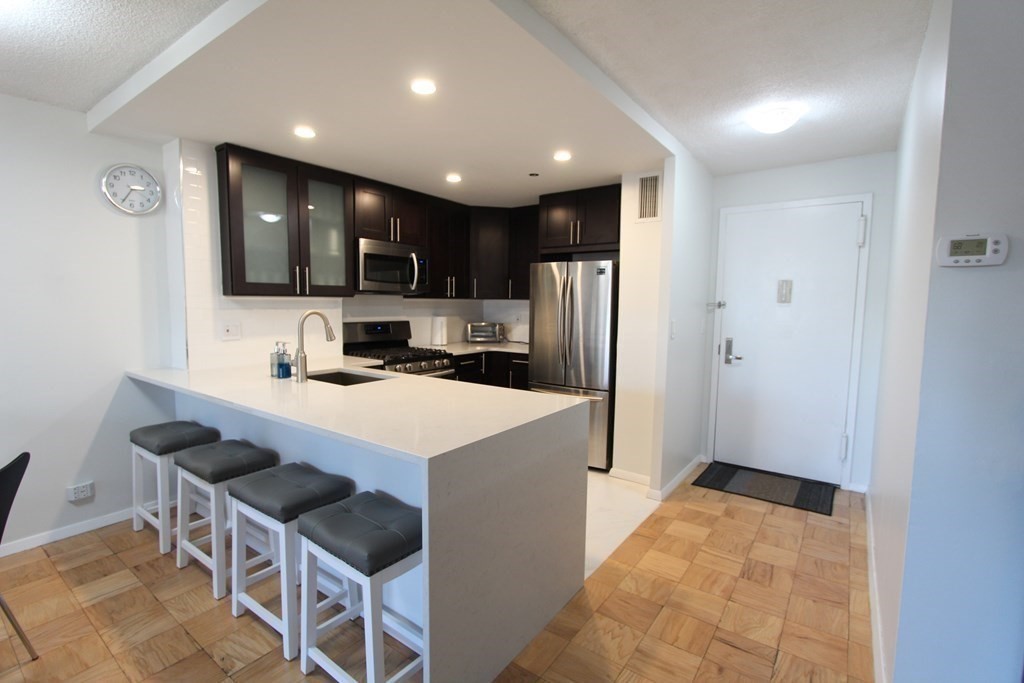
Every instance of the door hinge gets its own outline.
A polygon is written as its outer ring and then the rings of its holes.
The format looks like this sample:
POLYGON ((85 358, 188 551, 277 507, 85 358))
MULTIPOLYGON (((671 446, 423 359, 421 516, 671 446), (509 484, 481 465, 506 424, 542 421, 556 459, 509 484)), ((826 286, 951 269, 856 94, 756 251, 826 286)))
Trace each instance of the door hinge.
POLYGON ((717 349, 717 355, 721 355, 721 345, 719 342, 717 349))
POLYGON ((867 231, 867 217, 862 215, 859 219, 858 242, 858 247, 864 247, 866 243, 867 231))
POLYGON ((844 433, 841 438, 840 461, 845 462, 848 456, 848 447, 849 439, 848 434, 844 433))

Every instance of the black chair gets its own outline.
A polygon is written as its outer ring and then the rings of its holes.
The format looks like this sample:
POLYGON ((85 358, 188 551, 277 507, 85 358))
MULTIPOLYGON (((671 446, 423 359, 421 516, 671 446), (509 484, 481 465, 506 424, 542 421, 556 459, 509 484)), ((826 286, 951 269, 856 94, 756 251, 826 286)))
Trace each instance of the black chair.
MULTIPOLYGON (((0 470, 0 541, 2 539, 11 508, 29 462, 30 456, 29 452, 23 452, 0 470)), ((38 659, 38 655, 32 646, 29 640, 4 598, 0 594, 0 607, 13 627, 33 660, 38 659)))

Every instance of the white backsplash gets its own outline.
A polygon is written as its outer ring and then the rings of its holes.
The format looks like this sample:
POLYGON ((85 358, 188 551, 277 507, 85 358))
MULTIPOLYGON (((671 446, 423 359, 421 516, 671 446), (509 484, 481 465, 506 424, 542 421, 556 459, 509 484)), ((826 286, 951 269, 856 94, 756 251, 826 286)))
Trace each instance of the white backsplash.
POLYGON ((529 302, 518 300, 488 300, 483 302, 483 315, 485 321, 504 323, 507 338, 511 341, 529 342, 529 302))
POLYGON ((472 300, 428 299, 410 298, 394 295, 363 294, 344 300, 343 320, 347 322, 364 321, 409 320, 412 334, 411 345, 416 346, 428 346, 431 342, 431 322, 433 317, 442 316, 447 318, 447 331, 449 343, 465 341, 466 323, 481 320, 484 302, 472 300))

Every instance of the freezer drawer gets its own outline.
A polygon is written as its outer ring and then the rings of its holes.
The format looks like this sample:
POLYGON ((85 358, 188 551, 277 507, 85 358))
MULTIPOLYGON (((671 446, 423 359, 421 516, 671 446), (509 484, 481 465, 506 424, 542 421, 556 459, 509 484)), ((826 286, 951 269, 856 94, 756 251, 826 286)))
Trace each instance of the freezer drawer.
POLYGON ((612 424, 611 399, 611 392, 603 391, 585 390, 554 386, 530 381, 529 387, 531 391, 584 398, 590 402, 590 418, 588 448, 588 467, 604 470, 610 469, 611 465, 612 424))

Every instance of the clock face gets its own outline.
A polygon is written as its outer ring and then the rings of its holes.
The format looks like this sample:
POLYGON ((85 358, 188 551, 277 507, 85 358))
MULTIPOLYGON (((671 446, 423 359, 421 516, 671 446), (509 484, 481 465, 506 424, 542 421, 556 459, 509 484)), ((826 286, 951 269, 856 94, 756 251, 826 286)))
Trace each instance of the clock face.
POLYGON ((161 189, 159 183, 149 172, 138 166, 130 164, 119 164, 109 169, 102 179, 102 190, 107 199, 118 208, 130 214, 144 214, 153 210, 159 205, 161 197, 161 189))

